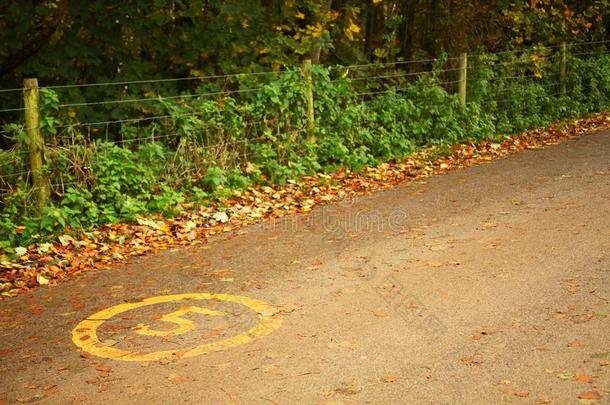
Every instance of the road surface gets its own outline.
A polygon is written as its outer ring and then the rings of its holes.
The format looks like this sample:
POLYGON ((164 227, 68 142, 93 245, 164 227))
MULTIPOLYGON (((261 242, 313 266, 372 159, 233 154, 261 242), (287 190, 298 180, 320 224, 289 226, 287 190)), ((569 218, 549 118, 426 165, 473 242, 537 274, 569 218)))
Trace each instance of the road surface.
POLYGON ((503 403, 610 404, 610 132, 599 132, 541 150, 532 150, 504 159, 430 178, 426 184, 410 184, 314 210, 310 215, 296 215, 217 238, 204 246, 175 249, 134 259, 114 270, 89 272, 50 288, 41 288, 0 303, 0 402, 81 403, 230 403, 234 404, 335 403, 480 404, 503 403))

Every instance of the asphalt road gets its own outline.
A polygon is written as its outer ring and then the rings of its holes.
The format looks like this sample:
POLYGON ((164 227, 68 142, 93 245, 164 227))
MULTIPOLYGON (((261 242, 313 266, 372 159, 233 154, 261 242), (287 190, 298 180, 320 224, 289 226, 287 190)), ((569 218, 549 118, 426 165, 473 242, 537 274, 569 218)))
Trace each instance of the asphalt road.
POLYGON ((610 133, 604 132, 432 178, 425 184, 405 185, 273 223, 267 223, 216 239, 202 247, 180 248, 132 260, 114 270, 90 272, 50 288, 42 288, 0 303, 0 404, 36 401, 43 403, 135 403, 158 404, 189 403, 325 403, 486 404, 501 403, 610 404, 610 133))

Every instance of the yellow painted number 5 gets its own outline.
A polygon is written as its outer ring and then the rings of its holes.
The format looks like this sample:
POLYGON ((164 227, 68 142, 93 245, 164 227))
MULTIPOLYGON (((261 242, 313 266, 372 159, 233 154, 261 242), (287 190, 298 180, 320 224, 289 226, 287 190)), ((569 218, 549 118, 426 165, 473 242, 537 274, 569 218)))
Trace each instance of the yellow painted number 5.
POLYGON ((134 331, 141 335, 162 337, 179 335, 187 332, 191 330, 195 327, 195 323, 191 319, 181 318, 185 315, 190 314, 199 314, 213 316, 222 316, 226 314, 221 311, 217 311, 205 308, 194 306, 189 306, 162 316, 159 321, 167 322, 176 324, 177 328, 170 330, 153 330, 149 325, 143 324, 138 324, 138 328, 134 331))

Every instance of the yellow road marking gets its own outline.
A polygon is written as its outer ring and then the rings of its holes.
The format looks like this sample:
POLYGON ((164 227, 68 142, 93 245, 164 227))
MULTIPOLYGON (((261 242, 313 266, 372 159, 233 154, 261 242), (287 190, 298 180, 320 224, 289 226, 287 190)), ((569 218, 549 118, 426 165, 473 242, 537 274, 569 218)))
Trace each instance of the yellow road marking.
MULTIPOLYGON (((105 309, 94 314, 79 323, 72 331, 72 340, 80 348, 96 356, 111 359, 127 361, 153 361, 173 357, 179 352, 181 356, 187 358, 247 343, 255 338, 267 335, 281 326, 282 318, 275 307, 262 301, 246 297, 226 294, 198 293, 188 293, 153 297, 145 299, 139 302, 121 304, 105 309), (216 300, 237 303, 245 306, 257 313, 259 323, 250 329, 237 335, 218 341, 197 346, 184 352, 175 350, 170 350, 154 352, 132 352, 103 345, 97 335, 97 330, 104 322, 121 313, 150 305, 177 301, 181 300, 216 300)), ((194 306, 190 306, 163 316, 160 320, 176 323, 178 328, 168 332, 152 330, 148 327, 135 331, 143 335, 156 336, 166 336, 165 333, 176 335, 192 329, 194 325, 192 321, 180 317, 189 312, 193 312, 207 315, 218 316, 224 314, 220 311, 215 311, 194 306)))

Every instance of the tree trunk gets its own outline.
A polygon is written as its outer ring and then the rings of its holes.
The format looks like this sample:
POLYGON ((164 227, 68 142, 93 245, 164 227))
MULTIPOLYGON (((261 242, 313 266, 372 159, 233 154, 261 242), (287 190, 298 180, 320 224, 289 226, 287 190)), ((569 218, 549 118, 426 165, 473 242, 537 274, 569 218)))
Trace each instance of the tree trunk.
POLYGON ((401 13, 402 19, 399 29, 400 55, 403 59, 408 60, 412 59, 413 54, 414 34, 415 11, 417 6, 416 1, 404 1, 402 7, 401 13))
POLYGON ((372 59, 375 49, 383 45, 383 36, 385 29, 385 15, 383 6, 370 4, 367 9, 366 18, 366 26, 364 50, 367 59, 372 59))
MULTIPOLYGON (((332 0, 321 0, 320 4, 317 5, 317 9, 314 14, 315 15, 313 23, 314 25, 318 23, 322 24, 323 27, 326 28, 326 23, 328 19, 328 14, 331 8, 332 0)), ((316 39, 312 49, 310 53, 310 58, 313 64, 318 64, 320 60, 320 56, 321 52, 322 42, 320 37, 316 38, 316 39)))

